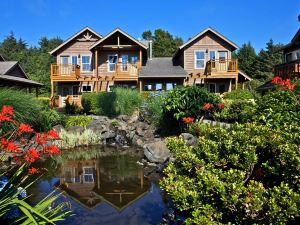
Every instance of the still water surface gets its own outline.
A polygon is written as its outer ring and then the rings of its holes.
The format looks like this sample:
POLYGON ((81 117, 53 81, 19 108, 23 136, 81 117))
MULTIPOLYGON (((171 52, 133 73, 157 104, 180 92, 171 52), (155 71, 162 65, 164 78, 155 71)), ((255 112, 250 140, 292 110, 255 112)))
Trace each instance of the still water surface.
POLYGON ((125 154, 114 149, 108 149, 104 152, 100 147, 89 149, 80 149, 64 153, 53 160, 49 160, 41 165, 49 171, 28 191, 33 195, 30 200, 34 203, 56 188, 64 192, 62 199, 69 201, 71 203, 73 212, 76 215, 58 224, 73 225, 130 225, 151 225, 157 224, 162 220, 162 215, 167 209, 157 182, 150 181, 144 177, 144 173, 143 168, 136 163, 142 157, 135 154, 125 154))

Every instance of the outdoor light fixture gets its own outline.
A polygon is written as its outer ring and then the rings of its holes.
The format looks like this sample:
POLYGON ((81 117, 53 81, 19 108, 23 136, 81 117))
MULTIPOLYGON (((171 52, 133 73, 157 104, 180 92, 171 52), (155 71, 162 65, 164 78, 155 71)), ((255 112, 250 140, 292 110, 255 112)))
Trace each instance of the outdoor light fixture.
POLYGON ((81 57, 79 53, 78 56, 79 59, 81 57))
POLYGON ((208 53, 208 49, 206 49, 206 53, 208 53))

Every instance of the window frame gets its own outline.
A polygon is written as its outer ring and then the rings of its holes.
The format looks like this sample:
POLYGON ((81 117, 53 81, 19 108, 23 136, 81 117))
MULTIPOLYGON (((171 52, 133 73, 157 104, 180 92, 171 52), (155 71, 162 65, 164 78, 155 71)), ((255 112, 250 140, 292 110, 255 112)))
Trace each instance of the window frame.
POLYGON ((194 53, 194 69, 205 69, 206 61, 206 50, 195 50, 194 53), (198 52, 202 52, 204 54, 203 57, 204 55, 203 59, 198 59, 197 58, 196 52, 197 54, 198 52), (203 60, 203 67, 197 67, 197 62, 201 60, 201 61, 203 60))
POLYGON ((60 64, 63 65, 69 65, 70 63, 70 56, 68 55, 60 55, 60 64), (62 60, 63 58, 67 58, 68 59, 68 63, 66 64, 64 64, 62 60))
POLYGON ((84 183, 94 183, 95 180, 94 179, 93 167, 91 166, 85 166, 87 167, 82 167, 83 171, 83 180, 82 178, 83 182, 84 183), (85 179, 85 175, 91 176, 92 177, 92 181, 86 181, 85 179), (92 169, 92 174, 88 173, 85 173, 85 169, 92 169))
POLYGON ((91 64, 92 56, 90 55, 81 55, 81 72, 86 73, 88 73, 92 71, 92 62, 91 64), (90 69, 88 70, 83 70, 83 64, 87 64, 88 63, 83 63, 83 57, 90 57, 89 60, 90 69))
POLYGON ((119 60, 118 54, 109 54, 108 57, 107 66, 108 64, 107 68, 107 72, 111 72, 112 73, 116 72, 118 60, 119 60), (116 62, 117 63, 110 63, 109 59, 110 57, 110 56, 114 56, 115 57, 116 56, 117 57, 116 62), (114 64, 115 66, 115 70, 110 70, 110 64, 114 64))
POLYGON ((228 60, 229 58, 229 52, 225 50, 219 50, 218 53, 218 60, 220 61, 224 61, 228 60), (224 59, 220 59, 220 52, 222 52, 226 53, 226 54, 227 58, 226 56, 225 60, 224 59))
POLYGON ((81 91, 83 93, 91 93, 92 91, 92 85, 90 84, 82 84, 81 91), (85 91, 84 92, 83 87, 90 87, 91 90, 89 91, 85 91))

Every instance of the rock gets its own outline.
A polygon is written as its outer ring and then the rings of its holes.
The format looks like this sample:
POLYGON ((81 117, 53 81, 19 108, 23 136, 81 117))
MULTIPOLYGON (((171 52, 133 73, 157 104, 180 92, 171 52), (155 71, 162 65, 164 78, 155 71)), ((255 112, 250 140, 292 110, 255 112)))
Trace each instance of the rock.
POLYGON ((147 130, 149 128, 149 124, 144 122, 139 122, 135 124, 136 129, 147 130))
POLYGON ((116 118, 121 121, 128 122, 130 119, 130 117, 126 115, 120 115, 116 118))
POLYGON ((151 162, 156 163, 162 163, 166 162, 169 158, 170 157, 170 153, 164 141, 160 141, 156 142, 153 142, 145 145, 144 148, 144 154, 147 159, 151 162))
POLYGON ((104 140, 108 139, 112 139, 116 137, 116 133, 113 131, 108 130, 110 131, 105 131, 102 133, 101 134, 101 139, 105 139, 104 140))
POLYGON ((87 127, 87 129, 89 129, 96 133, 100 133, 100 134, 104 132, 104 131, 108 131, 109 130, 110 122, 108 118, 103 116, 98 116, 99 119, 97 119, 91 122, 87 127))
POLYGON ((115 138, 116 143, 120 145, 126 145, 127 144, 127 140, 123 135, 119 134, 117 134, 115 138))
POLYGON ((70 127, 68 130, 67 128, 68 133, 73 133, 73 134, 77 133, 81 134, 82 132, 83 134, 84 128, 80 126, 74 126, 70 127))
POLYGON ((185 140, 188 145, 193 146, 197 145, 197 140, 198 142, 197 138, 192 135, 193 134, 187 133, 181 133, 180 136, 181 137, 185 140))
POLYGON ((60 133, 63 129, 64 131, 64 127, 63 126, 59 124, 60 125, 55 125, 52 129, 58 133, 60 133))
POLYGON ((136 130, 136 134, 142 137, 144 136, 144 132, 142 128, 141 127, 137 127, 136 130))

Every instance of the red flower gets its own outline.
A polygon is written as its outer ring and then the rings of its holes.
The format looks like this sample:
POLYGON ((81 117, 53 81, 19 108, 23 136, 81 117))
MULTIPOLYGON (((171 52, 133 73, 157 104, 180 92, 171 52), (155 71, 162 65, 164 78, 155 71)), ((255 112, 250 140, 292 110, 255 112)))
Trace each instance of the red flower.
POLYGON ((30 126, 26 124, 21 123, 18 129, 18 131, 20 134, 25 133, 30 133, 34 131, 31 127, 32 126, 30 126))
POLYGON ((204 103, 203 110, 207 111, 208 109, 209 111, 209 109, 214 107, 215 106, 211 103, 206 103, 205 105, 204 103))
POLYGON ((274 84, 280 85, 281 86, 285 88, 285 89, 290 91, 294 90, 296 85, 294 84, 296 83, 292 84, 291 83, 290 79, 286 79, 284 80, 280 77, 279 76, 275 76, 275 78, 274 76, 271 82, 274 84))
POLYGON ((59 135, 56 131, 52 130, 50 130, 50 132, 49 130, 47 134, 48 136, 49 137, 53 139, 60 139, 59 135))
POLYGON ((182 122, 186 124, 193 123, 194 122, 194 118, 192 117, 183 117, 182 120, 182 122))
POLYGON ((13 116, 14 115, 13 111, 13 107, 4 105, 2 108, 1 114, 2 113, 4 115, 9 116, 13 116))
POLYGON ((24 157, 24 160, 28 162, 28 163, 32 163, 36 161, 39 157, 40 156, 38 152, 33 148, 30 148, 26 153, 24 157))
POLYGON ((4 138, 1 139, 1 144, 4 149, 6 149, 6 151, 16 153, 20 153, 21 151, 18 146, 18 145, 15 144, 15 143, 8 140, 4 138))
POLYGON ((28 169, 28 173, 32 175, 38 173, 39 172, 37 168, 33 167, 32 167, 28 169))
POLYGON ((277 76, 273 77, 273 78, 271 82, 274 84, 281 84, 282 82, 282 78, 278 76, 277 76))
POLYGON ((38 133, 36 134, 35 143, 38 144, 42 144, 42 145, 46 144, 47 138, 47 134, 42 133, 38 133))
POLYGON ((43 149, 44 154, 45 153, 54 154, 58 154, 60 151, 58 147, 54 145, 50 145, 52 146, 48 146, 43 149))
POLYGON ((0 115, 0 123, 1 121, 5 122, 3 121, 10 122, 14 122, 14 121, 11 117, 6 115, 2 113, 0 115))
POLYGON ((225 104, 223 103, 219 103, 218 106, 221 110, 222 109, 225 107, 225 104))

